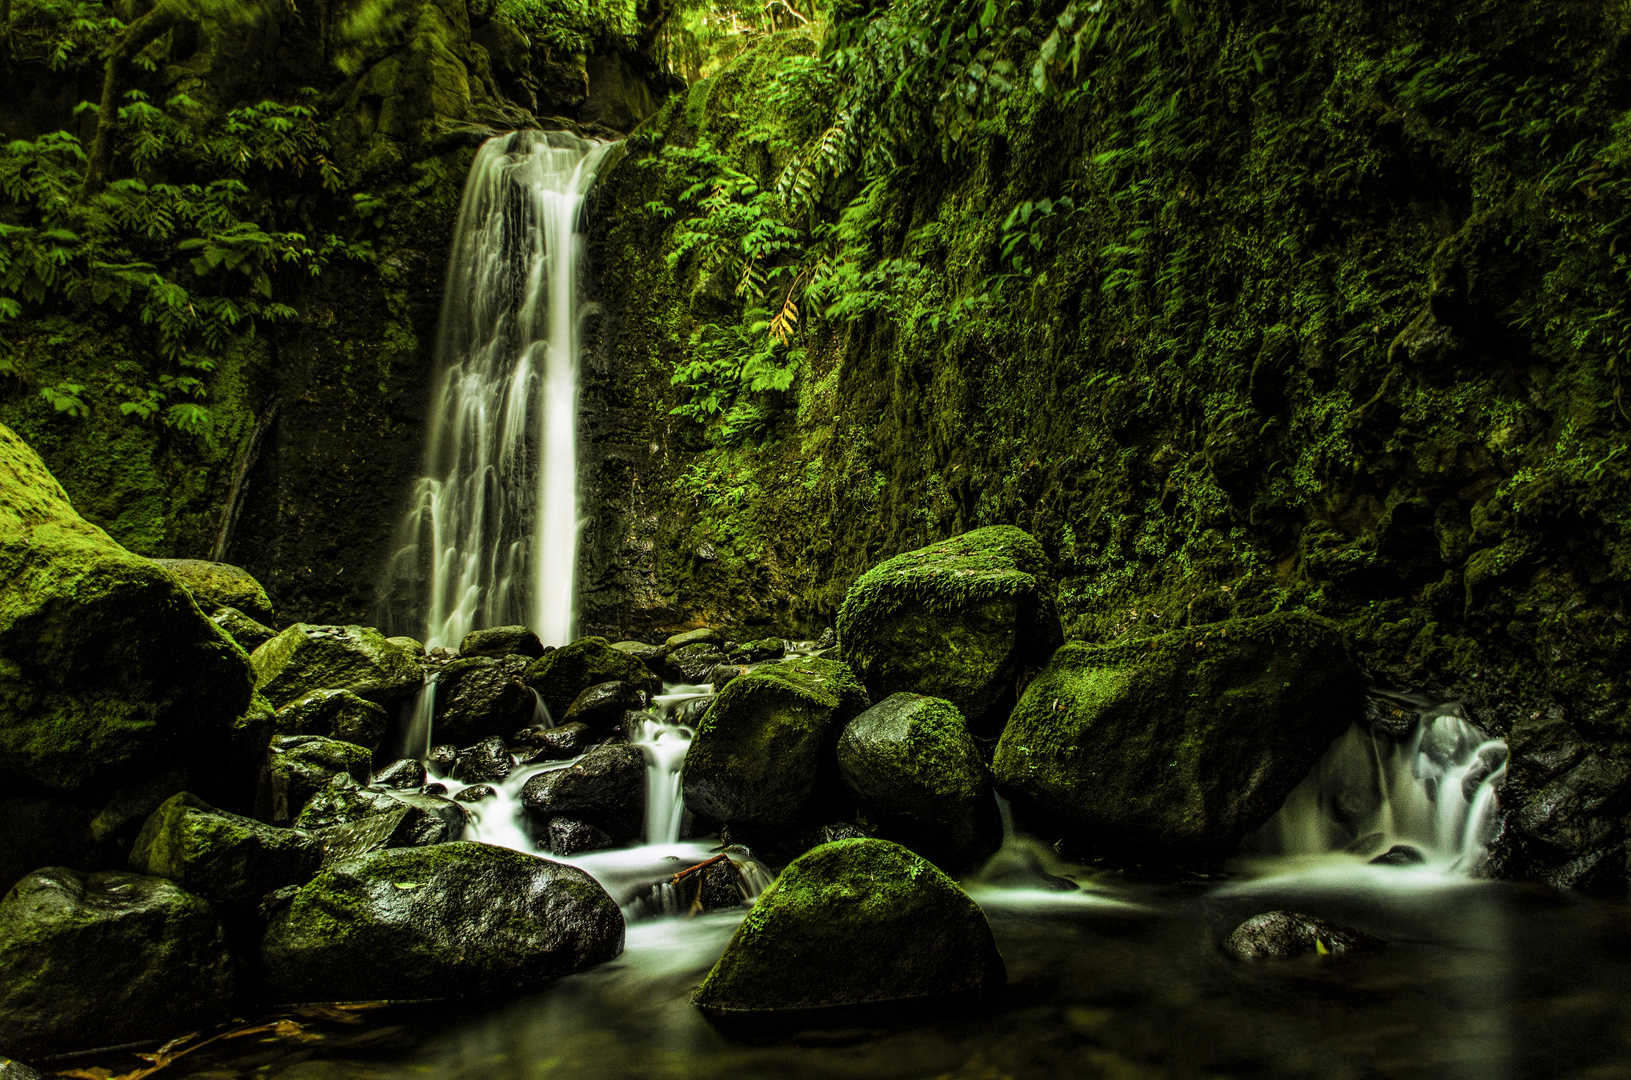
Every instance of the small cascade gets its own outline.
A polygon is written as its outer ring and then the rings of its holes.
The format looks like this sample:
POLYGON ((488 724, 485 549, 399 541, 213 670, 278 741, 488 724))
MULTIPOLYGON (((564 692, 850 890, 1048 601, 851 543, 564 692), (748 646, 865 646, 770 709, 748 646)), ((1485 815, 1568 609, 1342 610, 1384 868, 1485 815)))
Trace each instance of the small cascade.
POLYGON ((428 673, 422 686, 415 698, 403 732, 399 756, 423 760, 427 758, 432 745, 433 724, 437 683, 439 671, 433 669, 428 673))
POLYGON ((644 751, 648 765, 645 840, 650 844, 673 844, 679 840, 684 814, 681 774, 684 760, 694 735, 694 729, 677 720, 695 713, 694 703, 704 701, 713 695, 710 686, 665 686, 664 693, 654 700, 654 710, 634 734, 633 742, 644 751))
POLYGON ((425 473, 416 486, 382 590, 383 621, 396 631, 418 635, 427 646, 457 647, 466 632, 480 626, 529 624, 547 644, 562 645, 571 640, 578 537, 576 425, 580 309, 577 282, 584 198, 610 145, 559 132, 520 131, 491 139, 479 149, 467 181, 450 262, 437 348, 440 379, 430 420, 425 473))
POLYGON ((1286 856, 1338 855, 1396 866, 1421 865, 1437 870, 1465 873, 1474 869, 1498 827, 1499 790, 1506 770, 1507 747, 1465 719, 1458 704, 1428 707, 1399 727, 1354 725, 1332 745, 1308 777, 1290 795, 1278 813, 1243 846, 1249 855, 1286 856))

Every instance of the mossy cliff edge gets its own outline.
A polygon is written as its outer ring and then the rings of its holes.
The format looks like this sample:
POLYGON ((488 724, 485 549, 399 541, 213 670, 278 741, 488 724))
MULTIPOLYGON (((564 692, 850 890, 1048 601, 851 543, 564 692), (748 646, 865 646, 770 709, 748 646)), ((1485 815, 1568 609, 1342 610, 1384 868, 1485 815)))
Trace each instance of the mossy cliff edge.
MULTIPOLYGON (((981 525, 1016 524, 1038 538, 1056 567, 1067 636, 1101 643, 1302 607, 1340 623, 1374 682, 1468 701, 1479 723, 1512 737, 1511 820, 1497 862, 1567 884, 1625 880, 1627 751, 1628 418, 1622 387, 1631 334, 1624 298, 1631 241, 1621 236, 1631 144, 1628 19, 1622 4, 1461 2, 1438 5, 1313 0, 1212 6, 1109 4, 1074 25, 1098 27, 1074 68, 1064 44, 1038 74, 1075 79, 1079 93, 1023 85, 920 139, 956 150, 901 155, 866 182, 835 180, 811 201, 784 197, 814 147, 846 146, 834 95, 812 76, 820 43, 796 32, 766 39, 641 128, 601 176, 590 270, 605 311, 585 390, 597 517, 587 539, 585 612, 594 625, 635 630, 690 623, 816 625, 830 621, 848 585, 880 559, 981 525), (775 220, 796 235, 785 254, 754 262, 716 258, 702 235, 730 233, 724 210, 775 220), (803 309, 792 335, 772 346, 773 317, 830 235, 849 276, 803 309), (1578 797, 1592 837, 1522 816, 1603 768, 1622 780, 1578 797), (758 290, 752 267, 787 270, 758 290)), ((880 144, 849 147, 851 170, 909 136, 874 126, 880 144)), ((1052 7, 1029 14, 1033 42, 1054 29, 1052 7)))

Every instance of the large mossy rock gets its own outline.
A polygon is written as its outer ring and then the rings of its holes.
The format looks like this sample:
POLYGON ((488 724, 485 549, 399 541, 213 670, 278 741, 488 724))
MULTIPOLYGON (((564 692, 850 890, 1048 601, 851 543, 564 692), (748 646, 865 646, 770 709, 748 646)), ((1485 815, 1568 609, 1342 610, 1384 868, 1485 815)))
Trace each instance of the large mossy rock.
POLYGON ((976 732, 997 731, 1013 701, 1016 682, 1025 669, 1041 667, 1063 639, 1055 602, 1055 586, 1043 548, 1030 535, 1013 526, 992 526, 896 556, 863 574, 851 587, 839 611, 837 625, 841 658, 854 669, 874 701, 902 691, 947 699, 964 714, 976 732))
POLYGON ((109 1046, 184 1034, 227 1018, 233 1003, 235 973, 220 920, 207 902, 165 879, 121 872, 83 874, 59 867, 29 873, 0 902, 0 1053, 24 1057, 109 1046))
POLYGON ((188 792, 172 796, 147 819, 130 853, 131 871, 168 879, 204 899, 230 907, 253 908, 268 894, 287 886, 303 884, 316 872, 322 858, 322 841, 306 832, 270 826, 248 818, 219 811, 188 792))
POLYGON ((694 1002, 716 1019, 740 1022, 787 1012, 804 1019, 818 1019, 823 1012, 845 1018, 844 1007, 898 1005, 988 994, 1004 985, 1007 974, 984 914, 958 885, 925 860, 899 845, 876 839, 851 839, 823 845, 795 859, 760 897, 697 992, 694 1002))
POLYGON ((0 425, 0 784, 34 785, 65 793, 127 781, 191 753, 197 738, 227 727, 249 705, 252 676, 242 650, 201 612, 191 596, 168 571, 124 549, 76 513, 63 490, 36 455, 9 429, 0 425))
POLYGON ((371 771, 372 755, 367 748, 320 736, 305 735, 276 737, 268 750, 256 793, 255 817, 272 824, 287 825, 297 818, 310 799, 337 775, 346 774, 359 784, 366 784, 371 771))
POLYGON ((274 617, 272 604, 264 588, 248 571, 233 565, 194 559, 158 559, 154 561, 176 576, 193 596, 201 609, 211 617, 224 608, 231 608, 261 623, 270 623, 274 617))
POLYGON ((389 642, 379 630, 361 626, 321 626, 301 623, 290 627, 255 651, 251 657, 256 677, 255 689, 279 709, 317 690, 345 690, 388 707, 413 697, 423 683, 419 665, 410 651, 389 642))
POLYGON ((384 707, 346 690, 321 690, 310 693, 277 711, 273 722, 279 735, 318 735, 377 750, 385 735, 390 715, 384 707))
POLYGON ((775 834, 819 821, 831 800, 841 792, 833 749, 844 726, 869 705, 866 693, 848 666, 832 660, 806 659, 761 667, 729 683, 716 697, 698 727, 683 768, 683 791, 687 807, 704 818, 730 826, 746 834, 775 834))
POLYGON ((329 867, 297 892, 290 905, 275 916, 264 936, 262 954, 269 996, 280 1002, 358 1000, 485 994, 535 989, 553 978, 615 958, 623 948, 624 918, 612 898, 582 869, 470 841, 428 847, 387 849, 329 867))
POLYGON ((509 737, 533 721, 536 711, 535 695, 521 679, 527 663, 522 657, 493 658, 481 656, 455 658, 436 674, 433 729, 435 740, 465 746, 487 736, 509 737))
POLYGON ((1001 845, 1002 825, 987 771, 961 713, 946 700, 898 692, 859 715, 845 727, 836 749, 840 772, 860 811, 886 838, 904 845, 951 873, 972 867, 995 852, 1001 845))
POLYGON ((1230 854, 1244 835, 1267 821, 1335 738, 1362 715, 1364 683, 1335 624, 1308 614, 1278 614, 1223 622, 1114 646, 1065 645, 1026 690, 998 744, 993 764, 997 787, 1019 807, 1052 819, 1089 847, 1122 855, 1212 857, 1230 854))
POLYGON ((567 710, 580 693, 592 686, 613 681, 623 682, 649 693, 661 689, 661 680, 651 672, 639 658, 614 648, 603 638, 590 636, 545 653, 525 670, 525 682, 538 692, 553 721, 560 724, 567 710))

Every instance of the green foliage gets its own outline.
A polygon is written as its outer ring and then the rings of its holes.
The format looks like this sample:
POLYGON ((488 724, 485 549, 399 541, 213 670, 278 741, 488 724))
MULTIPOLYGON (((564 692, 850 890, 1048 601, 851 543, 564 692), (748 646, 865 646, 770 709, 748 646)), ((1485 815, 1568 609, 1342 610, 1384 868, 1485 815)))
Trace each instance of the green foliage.
POLYGON ((634 6, 629 0, 498 0, 494 13, 518 26, 536 46, 541 46, 555 59, 570 59, 573 54, 591 52, 598 43, 618 43, 629 37, 636 28, 634 6))
POLYGON ((44 63, 53 71, 79 70, 99 66, 101 58, 125 27, 99 0, 13 0, 11 32, 14 53, 18 58, 44 63))

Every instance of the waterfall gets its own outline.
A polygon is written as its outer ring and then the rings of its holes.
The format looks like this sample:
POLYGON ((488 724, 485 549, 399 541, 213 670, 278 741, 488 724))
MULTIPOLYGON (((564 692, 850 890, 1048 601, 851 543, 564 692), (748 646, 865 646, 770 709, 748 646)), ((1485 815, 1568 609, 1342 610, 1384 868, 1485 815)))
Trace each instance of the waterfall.
POLYGON ((1441 870, 1472 871, 1497 828, 1498 792, 1506 770, 1507 746, 1464 719, 1455 704, 1423 710, 1402 731, 1355 725, 1334 742, 1309 776, 1289 795, 1281 809, 1245 846, 1248 852, 1269 855, 1307 856, 1334 854, 1371 859, 1382 855, 1395 864, 1421 863, 1441 870))
POLYGON ((396 632, 416 633, 427 646, 457 647, 469 629, 527 623, 548 644, 563 645, 572 638, 578 537, 576 434, 579 311, 577 277, 584 200, 610 144, 587 141, 565 132, 521 131, 490 139, 479 149, 466 183, 450 262, 437 345, 438 386, 433 400, 424 470, 402 523, 382 594, 383 621, 396 632))

